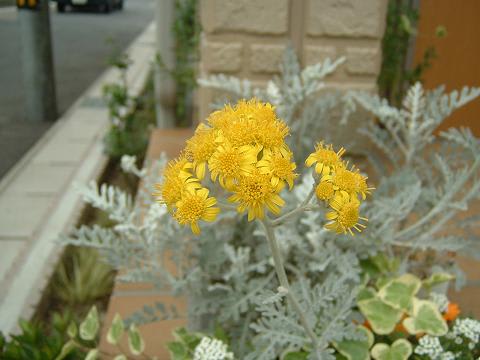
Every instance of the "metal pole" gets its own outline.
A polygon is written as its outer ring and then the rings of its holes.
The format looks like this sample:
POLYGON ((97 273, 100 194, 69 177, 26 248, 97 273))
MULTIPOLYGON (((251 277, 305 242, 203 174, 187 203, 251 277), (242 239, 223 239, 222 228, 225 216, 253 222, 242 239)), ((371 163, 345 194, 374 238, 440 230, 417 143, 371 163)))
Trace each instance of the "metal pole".
MULTIPOLYGON (((175 6, 174 0, 156 0, 156 12, 155 16, 156 22, 156 48, 157 52, 161 57, 163 63, 169 71, 175 68, 174 37, 172 30, 173 26, 175 6)), ((175 83, 170 74, 157 64, 155 68, 155 76, 154 83, 155 87, 156 109, 156 119, 157 127, 162 128, 169 128, 175 126, 174 106, 175 106, 175 83)))
POLYGON ((32 9, 24 8, 18 8, 18 17, 20 26, 22 55, 22 63, 25 93, 26 97, 25 101, 26 117, 28 121, 36 122, 47 121, 54 121, 57 117, 57 110, 54 73, 52 48, 50 27, 49 10, 49 0, 38 0, 38 6, 32 9))

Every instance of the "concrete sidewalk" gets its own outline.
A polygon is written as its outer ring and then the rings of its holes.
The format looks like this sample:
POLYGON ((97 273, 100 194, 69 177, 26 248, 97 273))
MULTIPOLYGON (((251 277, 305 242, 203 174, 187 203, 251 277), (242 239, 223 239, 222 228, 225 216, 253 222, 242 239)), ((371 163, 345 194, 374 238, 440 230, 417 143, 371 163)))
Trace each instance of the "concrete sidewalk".
MULTIPOLYGON (((45 134, 41 139, 0 182, 0 332, 9 333, 16 330, 17 322, 20 317, 29 318, 32 314, 62 249, 55 241, 60 233, 65 232, 75 223, 83 206, 80 196, 74 189, 74 183, 85 183, 96 178, 103 169, 107 160, 103 153, 102 139, 108 126, 108 110, 101 98, 103 84, 118 81, 118 71, 112 68, 107 70, 45 134)), ((155 29, 152 22, 134 42, 127 51, 133 62, 127 77, 132 95, 138 95, 145 85, 155 53, 155 29)))

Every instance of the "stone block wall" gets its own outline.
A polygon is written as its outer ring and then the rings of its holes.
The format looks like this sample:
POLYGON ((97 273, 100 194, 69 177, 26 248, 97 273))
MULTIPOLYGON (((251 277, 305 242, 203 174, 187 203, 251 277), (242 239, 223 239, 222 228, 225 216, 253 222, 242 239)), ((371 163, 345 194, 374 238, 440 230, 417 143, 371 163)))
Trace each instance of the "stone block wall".
MULTIPOLYGON (((347 60, 338 70, 327 79, 328 86, 339 88, 361 88, 374 91, 381 60, 381 41, 385 26, 387 0, 201 0, 200 7, 201 24, 203 29, 201 40, 199 76, 221 73, 249 79, 255 83, 263 84, 276 73, 286 45, 290 42, 295 49, 302 65, 309 65, 323 60, 328 57, 335 58, 346 56, 347 60)), ((203 120, 209 112, 209 104, 212 100, 213 94, 211 90, 200 88, 198 93, 199 121, 203 120)))

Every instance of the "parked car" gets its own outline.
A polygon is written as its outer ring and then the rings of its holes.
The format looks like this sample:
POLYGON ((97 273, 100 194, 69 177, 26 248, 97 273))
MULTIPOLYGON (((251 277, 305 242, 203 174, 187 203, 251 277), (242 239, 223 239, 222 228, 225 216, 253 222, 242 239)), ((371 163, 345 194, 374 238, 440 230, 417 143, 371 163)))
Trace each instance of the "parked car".
POLYGON ((124 0, 51 0, 57 2, 57 12, 64 12, 67 6, 75 8, 79 8, 96 7, 101 11, 107 13, 115 9, 123 10, 124 0))

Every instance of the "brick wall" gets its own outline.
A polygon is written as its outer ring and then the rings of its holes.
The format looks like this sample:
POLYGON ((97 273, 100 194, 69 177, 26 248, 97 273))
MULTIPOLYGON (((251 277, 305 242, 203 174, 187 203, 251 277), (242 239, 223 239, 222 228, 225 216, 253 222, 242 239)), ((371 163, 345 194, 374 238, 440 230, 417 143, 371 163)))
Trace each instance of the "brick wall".
MULTIPOLYGON (((328 84, 333 87, 342 88, 361 88, 373 91, 381 60, 381 40, 385 26, 386 0, 201 0, 200 13, 202 26, 200 76, 218 73, 223 73, 249 79, 256 83, 263 83, 278 71, 278 65, 286 45, 289 41, 296 50, 303 66, 321 61, 327 57, 334 58, 346 56, 347 60, 336 73, 328 77, 328 84)), ((203 120, 209 112, 208 104, 212 101, 212 90, 200 88, 198 94, 199 120, 203 120)))

